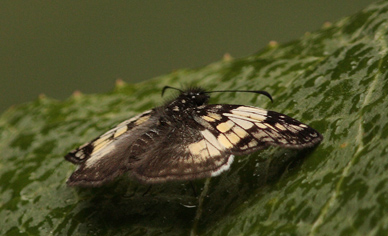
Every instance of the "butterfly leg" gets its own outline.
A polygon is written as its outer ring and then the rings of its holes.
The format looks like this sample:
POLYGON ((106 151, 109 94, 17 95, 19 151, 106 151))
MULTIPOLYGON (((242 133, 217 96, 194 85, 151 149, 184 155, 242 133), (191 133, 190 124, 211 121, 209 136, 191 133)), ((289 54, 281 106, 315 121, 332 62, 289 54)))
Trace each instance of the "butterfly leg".
POLYGON ((190 185, 192 189, 194 196, 196 199, 198 197, 197 192, 195 188, 195 186, 194 186, 192 181, 190 181, 190 185))
POLYGON ((150 184, 146 191, 142 194, 143 198, 147 193, 149 193, 152 187, 152 185, 150 184))

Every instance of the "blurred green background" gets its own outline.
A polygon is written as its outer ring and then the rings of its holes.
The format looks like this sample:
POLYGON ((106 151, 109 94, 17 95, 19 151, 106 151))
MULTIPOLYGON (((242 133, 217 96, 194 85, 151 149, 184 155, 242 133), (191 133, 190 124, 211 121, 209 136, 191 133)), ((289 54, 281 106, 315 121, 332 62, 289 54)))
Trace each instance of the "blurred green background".
POLYGON ((86 93, 97 93, 111 91, 117 78, 129 82, 138 82, 168 73, 175 69, 199 67, 218 60, 227 52, 234 57, 247 56, 263 48, 272 40, 282 43, 301 37, 305 32, 317 30, 327 21, 332 22, 354 13, 375 1, 369 0, 328 0, 310 1, 306 0, 274 1, 254 0, 246 1, 149 1, 21 1, 0 1, 0 113, 12 105, 33 100, 41 93, 57 99, 64 99, 77 90, 86 93))

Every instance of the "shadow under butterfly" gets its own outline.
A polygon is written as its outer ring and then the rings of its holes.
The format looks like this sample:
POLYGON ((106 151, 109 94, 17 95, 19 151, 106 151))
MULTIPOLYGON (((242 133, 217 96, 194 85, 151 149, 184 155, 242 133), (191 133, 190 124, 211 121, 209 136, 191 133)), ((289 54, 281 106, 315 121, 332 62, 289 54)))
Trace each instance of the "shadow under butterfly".
POLYGON ((78 202, 76 210, 72 215, 72 221, 81 222, 100 234, 117 234, 135 229, 147 229, 148 233, 176 235, 189 235, 194 230, 199 235, 233 213, 236 208, 247 208, 254 207, 260 199, 268 194, 268 187, 277 182, 284 175, 289 176, 298 171, 298 168, 303 161, 314 149, 307 149, 300 151, 288 149, 270 148, 260 152, 267 158, 245 158, 234 163, 232 170, 217 178, 213 178, 209 183, 208 190, 204 190, 206 184, 201 180, 191 181, 196 190, 202 193, 206 192, 200 207, 201 198, 194 195, 191 185, 188 181, 179 182, 173 181, 152 185, 151 191, 148 191, 149 185, 140 184, 125 178, 112 184, 107 184, 102 188, 95 188, 79 189, 77 198, 87 200, 78 202), (197 212, 203 212, 199 218, 197 212), (197 227, 192 227, 195 220, 197 227))

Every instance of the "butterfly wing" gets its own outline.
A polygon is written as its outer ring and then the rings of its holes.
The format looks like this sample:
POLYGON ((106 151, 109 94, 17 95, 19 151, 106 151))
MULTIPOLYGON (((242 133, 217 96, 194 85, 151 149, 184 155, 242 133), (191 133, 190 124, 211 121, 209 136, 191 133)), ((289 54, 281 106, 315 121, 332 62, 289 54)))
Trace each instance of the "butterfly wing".
MULTIPOLYGON (((221 145, 213 134, 193 120, 187 120, 188 123, 182 124, 175 123, 165 127, 159 127, 148 132, 139 138, 139 142, 149 144, 147 151, 142 149, 138 152, 131 152, 138 156, 139 161, 134 164, 131 173, 133 177, 144 183, 158 183, 173 180, 190 180, 217 175, 223 171, 228 169, 234 158, 231 152, 221 145)), ((140 145, 134 145, 133 148, 140 148, 140 145)))
POLYGON ((279 146, 287 148, 300 149, 313 146, 320 142, 323 138, 321 134, 314 129, 286 115, 272 111, 268 111, 257 107, 237 105, 230 105, 225 104, 221 105, 208 105, 199 111, 196 121, 213 133, 222 145, 233 154, 240 155, 251 153, 257 150, 262 149, 270 145, 279 146))
MULTIPOLYGON (((143 182, 150 183, 164 182, 170 180, 190 180, 218 175, 229 168, 234 159, 234 155, 248 154, 271 145, 300 149, 313 146, 322 140, 322 136, 314 129, 288 116, 275 112, 255 107, 223 104, 224 105, 205 105, 193 109, 192 119, 188 120, 183 124, 179 125, 174 121, 166 130, 161 129, 152 131, 154 137, 146 143, 152 144, 147 151, 143 149, 136 154, 141 161, 135 163, 131 172, 134 177, 143 182)), ((139 140, 147 138, 142 136, 139 140)), ((151 136, 150 133, 143 136, 151 136)))
POLYGON ((172 180, 190 180, 218 175, 229 168, 235 155, 247 154, 271 145, 300 149, 313 146, 322 140, 322 136, 314 129, 288 116, 275 112, 255 107, 223 104, 224 105, 205 105, 193 108, 190 119, 174 120, 159 111, 152 110, 126 121, 92 141, 69 153, 65 158, 69 161, 80 165, 68 180, 68 185, 89 186, 97 186, 112 180, 127 170, 135 178, 145 183, 157 183, 172 180), (164 118, 168 121, 161 122, 164 118))
POLYGON ((130 148, 131 144, 135 142, 141 134, 156 124, 158 118, 152 109, 121 123, 114 128, 103 134, 92 141, 83 145, 67 154, 65 159, 79 166, 69 178, 67 184, 71 186, 98 186, 110 181, 119 175, 128 170, 131 161, 128 158, 128 149, 130 148))

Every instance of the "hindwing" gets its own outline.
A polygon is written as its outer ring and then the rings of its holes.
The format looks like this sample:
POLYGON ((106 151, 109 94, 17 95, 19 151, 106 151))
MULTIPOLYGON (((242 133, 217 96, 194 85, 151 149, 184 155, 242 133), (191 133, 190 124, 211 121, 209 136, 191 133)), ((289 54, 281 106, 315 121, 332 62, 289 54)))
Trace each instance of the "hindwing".
POLYGON ((149 183, 154 183, 163 182, 171 180, 189 180, 208 177, 217 175, 226 170, 229 169, 234 157, 231 152, 227 149, 217 140, 216 136, 198 124, 191 127, 184 126, 172 127, 160 127, 160 130, 147 132, 140 139, 148 137, 150 132, 159 133, 162 135, 154 137, 154 142, 146 149, 142 149, 142 152, 137 153, 139 161, 134 163, 130 174, 134 177, 142 182, 149 183))

